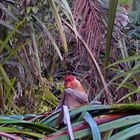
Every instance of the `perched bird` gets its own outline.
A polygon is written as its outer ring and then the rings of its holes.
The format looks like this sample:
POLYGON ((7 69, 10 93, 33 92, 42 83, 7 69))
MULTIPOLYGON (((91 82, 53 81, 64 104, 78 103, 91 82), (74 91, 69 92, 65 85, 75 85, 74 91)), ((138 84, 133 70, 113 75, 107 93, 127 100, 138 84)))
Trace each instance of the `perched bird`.
POLYGON ((64 92, 61 96, 60 106, 61 105, 66 105, 70 108, 74 108, 88 103, 88 97, 86 92, 84 88, 80 82, 80 81, 76 79, 76 77, 72 75, 69 75, 65 77, 64 82, 64 92))
MULTIPOLYGON (((76 79, 76 77, 72 75, 69 75, 65 77, 64 82, 64 92, 61 96, 60 99, 61 97, 59 108, 61 108, 64 106, 62 105, 66 105, 70 108, 75 108, 79 106, 84 105, 88 103, 88 96, 84 88, 80 82, 80 81, 76 79)), ((63 115, 63 110, 61 109, 59 116, 56 123, 57 125, 61 122, 63 115)))

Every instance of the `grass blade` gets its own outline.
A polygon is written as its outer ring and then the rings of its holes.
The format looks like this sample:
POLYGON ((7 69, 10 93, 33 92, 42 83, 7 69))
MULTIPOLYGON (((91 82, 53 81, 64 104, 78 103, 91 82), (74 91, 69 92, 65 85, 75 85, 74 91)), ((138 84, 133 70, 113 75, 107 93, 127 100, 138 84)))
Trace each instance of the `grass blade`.
POLYGON ((100 132, 96 123, 92 117, 88 112, 85 112, 84 118, 89 125, 92 133, 93 140, 101 140, 101 137, 100 132))

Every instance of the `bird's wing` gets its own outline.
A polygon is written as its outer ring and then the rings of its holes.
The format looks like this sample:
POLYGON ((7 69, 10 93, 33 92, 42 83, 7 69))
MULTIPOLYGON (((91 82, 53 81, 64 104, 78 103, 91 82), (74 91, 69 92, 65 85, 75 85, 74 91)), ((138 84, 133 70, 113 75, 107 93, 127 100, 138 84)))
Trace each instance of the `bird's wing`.
MULTIPOLYGON (((70 94, 68 95, 72 97, 73 97, 79 102, 82 104, 84 104, 88 103, 88 97, 86 93, 80 92, 76 90, 70 88, 66 88, 64 91, 65 94, 70 94)), ((67 95, 65 95, 65 96, 66 96, 67 95)))

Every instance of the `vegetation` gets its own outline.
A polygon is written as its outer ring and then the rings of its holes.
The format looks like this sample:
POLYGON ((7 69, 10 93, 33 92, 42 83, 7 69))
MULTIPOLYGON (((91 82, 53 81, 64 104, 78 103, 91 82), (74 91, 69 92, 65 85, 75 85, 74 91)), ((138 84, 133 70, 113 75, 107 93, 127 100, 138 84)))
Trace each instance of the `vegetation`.
POLYGON ((117 139, 125 139, 139 134, 139 113, 140 108, 139 104, 140 82, 140 54, 140 43, 139 26, 140 22, 139 11, 140 1, 130 0, 112 0, 108 1, 100 0, 96 1, 92 0, 40 0, 39 2, 35 0, 0 0, 0 111, 2 115, 0 117, 0 135, 3 140, 5 137, 18 140, 21 139, 69 139, 66 131, 66 127, 63 123, 58 127, 54 124, 59 113, 53 111, 59 103, 59 95, 64 91, 63 80, 65 75, 72 74, 79 78, 86 88, 89 95, 89 102, 100 101, 103 105, 88 105, 70 111, 70 115, 74 129, 74 134, 76 139, 84 138, 89 139, 117 139), (116 105, 122 103, 126 105, 116 105))

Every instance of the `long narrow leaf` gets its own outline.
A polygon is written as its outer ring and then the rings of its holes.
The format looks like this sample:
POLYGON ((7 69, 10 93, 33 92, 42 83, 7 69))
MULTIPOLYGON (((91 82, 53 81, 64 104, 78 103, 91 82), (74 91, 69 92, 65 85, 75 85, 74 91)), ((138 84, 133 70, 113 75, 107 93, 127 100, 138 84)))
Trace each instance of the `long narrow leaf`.
MULTIPOLYGON (((109 131, 109 130, 123 127, 138 123, 140 123, 140 115, 127 116, 120 119, 118 119, 116 118, 120 117, 119 115, 115 117, 114 118, 118 120, 115 120, 101 124, 98 126, 100 131, 100 132, 104 132, 109 131)), ((79 139, 80 138, 87 136, 91 134, 90 129, 85 126, 85 124, 81 125, 83 122, 78 122, 80 123, 76 124, 73 125, 74 133, 75 138, 79 139), (77 126, 82 126, 80 127, 77 126)), ((66 129, 63 130, 63 129, 58 132, 54 133, 46 138, 43 139, 45 140, 67 140, 69 139, 66 129)), ((103 120, 104 117, 100 117, 96 119, 103 120)), ((112 114, 111 116, 110 114, 110 119, 113 119, 113 118, 112 114)), ((107 117, 106 119, 109 121, 107 117)))
MULTIPOLYGON (((41 66, 40 61, 41 63, 39 56, 39 52, 36 39, 35 30, 34 30, 32 22, 30 22, 31 29, 31 33, 32 41, 35 53, 36 60, 38 71, 39 76, 40 80, 41 81, 42 77, 41 79, 41 66)), ((41 83, 43 82, 40 82, 41 83)))
POLYGON ((0 49, 1 52, 3 49, 7 44, 9 40, 13 35, 14 34, 15 34, 18 28, 24 23, 25 19, 23 20, 17 24, 17 25, 12 31, 6 38, 3 43, 0 49))
POLYGON ((55 41, 48 30, 45 25, 38 17, 33 15, 34 18, 36 19, 43 29, 43 31, 44 31, 46 35, 52 43, 54 47, 54 48, 58 54, 58 55, 60 58, 60 60, 64 60, 63 59, 62 55, 55 41))
POLYGON ((10 85, 11 87, 11 82, 9 78, 2 65, 0 63, 0 72, 3 78, 3 79, 9 88, 10 85))
POLYGON ((111 137, 106 140, 116 140, 114 139, 121 140, 125 140, 133 136, 140 134, 140 123, 138 124, 137 124, 122 131, 118 133, 117 133, 111 137))
MULTIPOLYGON (((110 0, 109 9, 108 25, 107 30, 107 38, 105 52, 105 68, 109 65, 109 63, 110 49, 111 44, 112 34, 113 28, 115 16, 117 6, 118 0, 110 0)), ((107 77, 107 69, 105 69, 105 78, 107 77)))
MULTIPOLYGON (((93 105, 95 106, 91 105, 86 105, 88 106, 83 106, 76 109, 71 110, 70 112, 70 116, 73 116, 83 112, 83 111, 87 112, 85 111, 90 111, 93 110, 91 111, 100 110, 104 110, 104 109, 108 110, 110 107, 111 106, 99 105, 93 105)), ((45 118, 41 121, 41 123, 46 124, 49 126, 54 126, 55 124, 56 119, 58 116, 59 112, 57 110, 57 112, 45 118)))
POLYGON ((130 61, 140 59, 140 55, 139 54, 135 54, 137 55, 130 56, 126 58, 119 60, 114 63, 109 65, 107 68, 114 66, 118 64, 123 63, 126 61, 130 61))
POLYGON ((128 93, 117 101, 116 103, 118 103, 125 99, 126 99, 132 95, 135 95, 133 94, 137 93, 138 89, 136 89, 133 91, 128 93))
POLYGON ((77 39, 77 31, 75 22, 73 16, 72 12, 67 1, 65 0, 56 0, 57 5, 58 4, 60 8, 66 16, 68 19, 70 23, 73 28, 74 33, 76 36, 77 39))
POLYGON ((63 43, 64 49, 67 53, 68 49, 68 48, 67 45, 68 47, 66 39, 64 32, 64 29, 62 25, 62 24, 58 11, 54 2, 54 0, 49 0, 50 6, 51 7, 54 14, 55 20, 58 27, 59 32, 61 36, 63 43))
POLYGON ((0 118, 0 124, 11 124, 9 125, 14 124, 20 126, 25 126, 25 128, 32 128, 34 130, 35 129, 36 131, 36 128, 39 129, 45 130, 53 132, 57 131, 56 130, 50 127, 49 127, 46 125, 38 123, 36 123, 28 121, 15 119, 11 119, 7 118, 9 119, 4 118, 6 119, 0 118))
POLYGON ((89 125, 92 133, 93 140, 101 140, 101 136, 97 125, 93 118, 92 117, 88 112, 85 112, 84 118, 89 125))
MULTIPOLYGON (((6 22, 0 19, 0 24, 6 27, 11 30, 15 29, 14 28, 13 26, 6 22)), ((28 33, 24 33, 20 31, 17 29, 16 32, 17 33, 25 37, 27 37, 28 36, 29 38, 29 34, 28 33)))
MULTIPOLYGON (((11 49, 10 46, 7 44, 6 43, 5 47, 7 50, 12 51, 12 47, 11 49)), ((4 42, 1 40, 0 41, 0 45, 3 45, 4 42)))
POLYGON ((0 127, 0 132, 5 132, 9 133, 7 132, 13 133, 17 133, 27 135, 25 136, 30 136, 36 138, 42 138, 45 136, 43 134, 35 133, 36 132, 31 132, 23 130, 19 130, 18 128, 4 127, 0 127))
POLYGON ((118 128, 131 125, 132 124, 139 123, 140 121, 140 115, 132 115, 134 116, 130 116, 124 117, 120 119, 116 120, 103 124, 100 125, 99 128, 101 131, 102 132, 117 128, 118 128))
POLYGON ((26 40, 26 42, 15 49, 13 50, 12 51, 2 62, 2 64, 5 64, 6 60, 7 61, 13 56, 22 48, 26 46, 30 41, 29 39, 27 42, 26 40))

